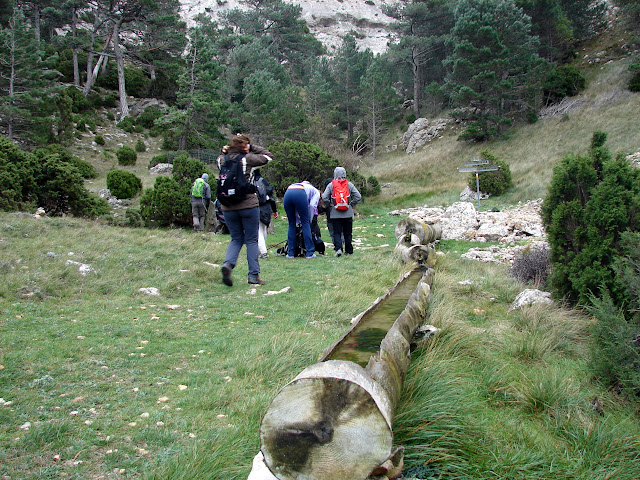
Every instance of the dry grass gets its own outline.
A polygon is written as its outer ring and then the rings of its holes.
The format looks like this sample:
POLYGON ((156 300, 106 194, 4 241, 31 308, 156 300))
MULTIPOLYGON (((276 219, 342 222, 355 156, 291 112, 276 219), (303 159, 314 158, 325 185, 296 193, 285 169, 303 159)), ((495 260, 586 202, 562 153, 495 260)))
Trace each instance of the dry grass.
MULTIPOLYGON (((381 200, 410 195, 432 205, 446 204, 457 200, 457 194, 466 186, 467 174, 458 173, 457 169, 484 149, 488 149, 509 164, 513 177, 514 187, 501 197, 499 201, 507 204, 544 197, 552 172, 553 165, 567 154, 585 152, 589 147, 592 134, 596 131, 608 132, 607 146, 614 153, 623 152, 628 154, 640 150, 640 130, 637 125, 640 108, 640 95, 629 92, 625 87, 629 76, 628 67, 630 60, 623 58, 609 63, 579 66, 588 79, 587 89, 582 95, 588 104, 567 114, 541 119, 537 123, 524 125, 507 132, 508 137, 481 144, 456 141, 462 127, 453 126, 440 138, 412 154, 406 154, 401 148, 380 154, 376 165, 368 164, 363 169, 364 173, 376 175, 382 183, 391 183, 391 187, 383 189, 381 200)), ((395 136, 386 143, 390 145, 399 141, 395 136)))

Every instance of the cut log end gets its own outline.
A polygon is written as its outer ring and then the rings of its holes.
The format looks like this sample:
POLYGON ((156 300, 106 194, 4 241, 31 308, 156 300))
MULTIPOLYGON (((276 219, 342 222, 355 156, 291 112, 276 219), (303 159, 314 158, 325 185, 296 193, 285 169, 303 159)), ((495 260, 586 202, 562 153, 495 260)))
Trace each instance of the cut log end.
MULTIPOLYGON (((263 419, 260 430, 261 448, 267 467, 279 480, 297 480, 303 478, 307 480, 346 480, 363 479, 389 456, 392 446, 392 433, 387 420, 369 391, 357 382, 359 371, 355 377, 349 379, 332 377, 324 367, 322 377, 298 378, 283 388, 274 399, 263 419)), ((345 377, 344 372, 338 371, 338 376, 345 377)))

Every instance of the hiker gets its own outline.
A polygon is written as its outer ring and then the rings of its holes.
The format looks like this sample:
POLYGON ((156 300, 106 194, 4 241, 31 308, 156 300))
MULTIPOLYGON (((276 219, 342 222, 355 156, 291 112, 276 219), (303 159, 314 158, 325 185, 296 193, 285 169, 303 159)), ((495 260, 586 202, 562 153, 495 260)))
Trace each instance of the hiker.
MULTIPOLYGON (((329 236, 333 239, 333 226, 330 215, 331 209, 331 203, 325 203, 323 199, 321 198, 318 210, 319 214, 325 214, 326 216, 327 228, 329 232, 329 236)), ((324 182, 322 191, 326 190, 327 185, 331 183, 333 179, 328 177, 324 182)))
POLYGON ((203 231, 205 226, 205 218, 207 211, 207 207, 211 198, 211 191, 208 183, 209 176, 207 173, 203 173, 201 177, 195 180, 192 186, 191 193, 191 207, 193 218, 193 227, 194 231, 203 231))
POLYGON ((260 169, 254 169, 253 174, 253 183, 256 187, 256 193, 258 198, 260 211, 259 238, 258 238, 259 258, 263 259, 268 258, 268 254, 266 242, 267 230, 271 222, 271 218, 276 219, 278 216, 276 204, 273 192, 273 188, 265 178, 261 176, 260 169))
POLYGON ((353 206, 361 201, 362 198, 360 193, 352 183, 346 179, 346 170, 342 167, 336 167, 334 171, 334 178, 332 182, 327 185, 325 190, 322 195, 323 200, 327 206, 331 205, 330 212, 330 216, 333 227, 333 232, 332 239, 334 244, 335 256, 340 257, 343 253, 343 244, 342 237, 344 237, 344 252, 347 256, 353 254, 352 235, 353 221, 354 213, 353 206))
POLYGON ((288 250, 285 258, 293 259, 295 257, 296 239, 296 225, 301 225, 306 252, 305 257, 309 259, 317 257, 311 231, 311 221, 317 213, 317 209, 320 197, 320 192, 312 185, 307 181, 291 184, 286 191, 283 200, 283 204, 288 220, 288 234, 287 238, 288 250))
POLYGON ((220 202, 226 225, 230 233, 231 238, 221 270, 223 283, 229 286, 233 286, 232 271, 236 265, 242 246, 246 244, 246 253, 248 265, 248 284, 261 285, 266 283, 260 276, 258 237, 260 218, 259 202, 254 187, 249 181, 252 169, 265 165, 272 159, 272 154, 265 148, 251 143, 249 137, 243 134, 237 134, 221 149, 221 153, 216 160, 220 173, 217 190, 217 198, 220 202))

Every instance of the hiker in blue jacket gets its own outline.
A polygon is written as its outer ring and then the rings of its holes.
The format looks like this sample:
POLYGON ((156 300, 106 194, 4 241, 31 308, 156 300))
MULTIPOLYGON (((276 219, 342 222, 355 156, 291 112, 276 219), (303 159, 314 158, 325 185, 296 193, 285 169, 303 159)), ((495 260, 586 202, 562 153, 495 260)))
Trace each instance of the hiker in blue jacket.
POLYGON ((311 231, 311 222, 314 217, 318 213, 317 209, 320 198, 320 192, 312 185, 307 181, 291 184, 287 189, 283 198, 283 206, 287 215, 288 223, 288 236, 287 238, 288 250, 286 258, 293 259, 295 255, 296 241, 296 225, 301 225, 306 252, 306 258, 310 259, 316 257, 314 244, 311 231))
POLYGON ((211 191, 208 182, 209 177, 207 173, 203 173, 201 177, 195 180, 191 192, 191 206, 193 218, 193 225, 194 231, 203 231, 205 226, 205 218, 210 199, 211 199, 211 191))
POLYGON ((352 233, 354 213, 353 206, 361 201, 362 198, 360 193, 354 185, 349 181, 348 184, 348 205, 345 210, 339 209, 333 197, 334 189, 334 183, 341 180, 346 181, 346 170, 342 167, 336 167, 334 171, 334 180, 330 183, 328 183, 322 195, 322 198, 327 208, 330 208, 330 217, 333 224, 333 235, 332 239, 334 244, 335 256, 340 257, 343 253, 343 246, 342 239, 344 236, 344 252, 347 256, 353 254, 352 233))

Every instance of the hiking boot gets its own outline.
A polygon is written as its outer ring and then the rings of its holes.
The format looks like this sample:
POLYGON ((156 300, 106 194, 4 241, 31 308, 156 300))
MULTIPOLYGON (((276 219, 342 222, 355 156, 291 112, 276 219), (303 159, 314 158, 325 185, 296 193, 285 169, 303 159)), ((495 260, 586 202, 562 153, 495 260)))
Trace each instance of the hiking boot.
POLYGON ((335 252, 335 257, 339 257, 342 256, 342 251, 343 250, 339 249, 335 252))
POLYGON ((266 283, 263 279, 258 276, 256 277, 249 277, 248 280, 248 284, 260 285, 264 285, 266 283))
POLYGON ((231 272, 232 272, 232 268, 228 265, 224 263, 221 269, 223 283, 228 286, 232 286, 233 284, 231 272))

